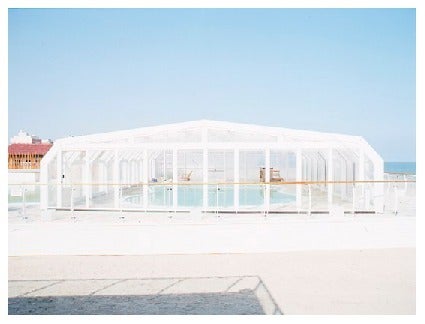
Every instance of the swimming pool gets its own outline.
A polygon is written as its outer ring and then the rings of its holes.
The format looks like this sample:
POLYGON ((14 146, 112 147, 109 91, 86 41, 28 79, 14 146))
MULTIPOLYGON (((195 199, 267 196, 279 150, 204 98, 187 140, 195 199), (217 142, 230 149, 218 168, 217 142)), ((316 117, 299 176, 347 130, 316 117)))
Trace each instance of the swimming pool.
MULTIPOLYGON (((208 188, 208 207, 215 208, 231 208, 234 204, 234 190, 233 185, 223 186, 210 185, 208 188)), ((189 186, 178 185, 177 204, 178 207, 203 207, 203 190, 202 186, 187 185, 189 186)), ((265 193, 264 186, 247 186, 241 185, 239 189, 239 207, 251 207, 262 206, 264 203, 264 197, 265 193)), ((148 206, 158 208, 172 208, 173 204, 173 194, 171 186, 154 186, 149 187, 148 198, 148 206)), ((281 188, 272 188, 270 190, 270 204, 288 204, 296 202, 295 193, 286 192, 281 188)), ((143 194, 139 194, 127 196, 123 195, 123 202, 126 207, 140 207, 143 203, 143 194)))

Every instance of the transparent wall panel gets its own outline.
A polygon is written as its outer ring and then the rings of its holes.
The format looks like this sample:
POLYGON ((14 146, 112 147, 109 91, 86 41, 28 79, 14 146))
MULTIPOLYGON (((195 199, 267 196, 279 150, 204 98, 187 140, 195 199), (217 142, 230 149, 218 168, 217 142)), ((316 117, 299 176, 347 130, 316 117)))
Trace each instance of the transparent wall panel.
POLYGON ((239 202, 241 209, 264 210, 264 199, 266 190, 265 189, 265 185, 260 184, 256 185, 251 184, 249 185, 240 185, 239 196, 239 202))
POLYGON ((62 162, 63 178, 62 185, 62 207, 65 208, 72 208, 70 207, 79 208, 85 206, 85 198, 83 186, 82 184, 83 180, 83 175, 85 164, 85 158, 86 152, 82 151, 63 151, 62 162))
POLYGON ((120 208, 123 209, 137 209, 139 210, 143 208, 143 186, 140 184, 136 184, 129 186, 121 187, 120 198, 120 208))
MULTIPOLYGON (((355 205, 358 210, 368 211, 373 209, 374 205, 374 185, 371 183, 359 183, 355 185, 358 189, 357 192, 355 205)), ((374 180, 374 169, 373 162, 365 155, 364 164, 364 180, 369 181, 374 180)))
POLYGON ((341 183, 335 183, 333 186, 333 205, 343 208, 345 211, 349 211, 352 209, 353 199, 353 183, 349 183, 354 179, 353 167, 353 158, 355 158, 352 153, 346 150, 340 149, 335 149, 333 155, 333 180, 341 183))
MULTIPOLYGON (((114 184, 106 187, 107 189, 108 202, 112 203, 110 207, 114 207, 114 189, 117 185, 119 188, 119 209, 141 209, 143 205, 142 192, 141 176, 142 170, 142 158, 143 154, 141 151, 133 150, 119 150, 118 175, 118 184, 114 184)), ((102 176, 105 171, 107 175, 106 178, 109 178, 109 171, 111 182, 114 182, 114 152, 110 152, 105 155, 105 159, 111 161, 102 172, 102 176)))
POLYGON ((31 184, 27 185, 23 184, 10 184, 8 190, 8 215, 14 217, 18 217, 22 219, 30 218, 35 219, 40 219, 40 185, 36 184, 31 184))
POLYGON ((208 207, 212 210, 231 210, 234 205, 234 185, 219 184, 221 185, 208 185, 208 207))
POLYGON ((105 152, 101 157, 97 163, 99 174, 99 179, 104 179, 99 182, 98 192, 92 197, 91 205, 95 208, 114 208, 114 187, 119 185, 114 183, 113 171, 114 165, 113 156, 114 158, 114 152, 105 152))
POLYGON ((47 188, 48 202, 47 200, 48 207, 56 207, 57 205, 57 192, 58 188, 57 181, 57 160, 56 156, 48 163, 47 170, 47 188))
POLYGON ((148 154, 149 161, 148 164, 148 174, 149 182, 154 183, 172 182, 173 178, 173 161, 172 150, 150 150, 148 154))
POLYGON ((201 207, 203 204, 203 186, 201 185, 179 185, 178 188, 178 206, 181 207, 201 207))
POLYGON ((98 151, 96 152, 92 152, 90 167, 91 177, 90 175, 92 185, 91 186, 91 192, 89 206, 95 208, 113 208, 113 195, 112 176, 114 151, 98 151))
POLYGON ((255 209, 264 208, 265 186, 261 184, 261 172, 265 165, 265 150, 241 150, 239 154, 240 160, 239 170, 240 182, 245 184, 241 184, 239 188, 239 206, 243 209, 255 209))
POLYGON ((208 155, 208 181, 211 183, 220 183, 233 182, 234 178, 234 152, 231 150, 209 150, 208 155))
POLYGON ((29 185, 19 184, 8 185, 8 202, 9 206, 21 205, 25 201, 26 204, 35 205, 40 203, 40 186, 33 184, 29 185))
POLYGON ((270 187, 270 210, 288 210, 295 209, 296 205, 296 195, 295 193, 296 189, 295 185, 275 185, 271 184, 270 187))
POLYGON ((203 154, 202 150, 179 150, 177 156, 177 163, 178 181, 181 182, 198 182, 198 183, 203 181, 203 154))
POLYGON ((233 188, 234 176, 234 152, 231 150, 210 150, 208 153, 208 181, 211 185, 208 186, 208 206, 214 210, 231 208, 234 204, 234 192, 233 188), (233 183, 227 186, 226 183, 233 183))
POLYGON ((161 185, 153 185, 149 186, 148 193, 148 205, 150 209, 156 209, 171 210, 173 206, 173 189, 171 185, 161 185))
POLYGON ((286 183, 290 181, 295 181, 296 177, 296 156, 294 152, 285 150, 271 150, 270 155, 270 182, 272 183, 270 186, 270 210, 284 210, 295 209, 296 197, 296 185, 287 185, 286 183))
POLYGON ((260 183, 260 175, 261 169, 265 167, 265 154, 264 150, 259 150, 245 151, 241 150, 239 154, 240 158, 239 167, 239 176, 241 182, 247 182, 260 183))
POLYGON ((328 171, 327 151, 315 150, 303 150, 303 165, 302 180, 308 182, 308 184, 302 184, 302 197, 301 210, 307 211, 311 209, 313 211, 328 211, 328 186, 324 182, 328 180, 328 171))

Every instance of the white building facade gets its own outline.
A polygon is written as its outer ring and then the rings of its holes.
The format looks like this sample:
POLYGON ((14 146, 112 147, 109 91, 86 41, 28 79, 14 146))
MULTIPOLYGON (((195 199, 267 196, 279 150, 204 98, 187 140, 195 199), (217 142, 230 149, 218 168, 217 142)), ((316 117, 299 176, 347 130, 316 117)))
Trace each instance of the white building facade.
POLYGON ((66 138, 57 140, 41 162, 41 209, 173 211, 190 211, 196 209, 207 212, 325 212, 337 206, 346 211, 383 212, 384 190, 382 181, 384 177, 383 160, 362 137, 236 123, 202 120, 196 121, 148 127, 130 130, 66 138))

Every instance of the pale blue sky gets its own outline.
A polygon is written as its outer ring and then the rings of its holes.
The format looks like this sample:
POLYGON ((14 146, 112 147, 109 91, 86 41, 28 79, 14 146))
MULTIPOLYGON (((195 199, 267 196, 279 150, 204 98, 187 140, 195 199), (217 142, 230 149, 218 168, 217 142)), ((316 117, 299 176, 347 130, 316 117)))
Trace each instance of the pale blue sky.
POLYGON ((282 127, 361 135, 388 161, 415 161, 415 9, 409 9, 269 9, 191 9, 158 10, 140 9, 114 10, 108 9, 11 9, 9 13, 9 137, 24 129, 43 138, 56 138, 198 119, 224 120, 282 127))

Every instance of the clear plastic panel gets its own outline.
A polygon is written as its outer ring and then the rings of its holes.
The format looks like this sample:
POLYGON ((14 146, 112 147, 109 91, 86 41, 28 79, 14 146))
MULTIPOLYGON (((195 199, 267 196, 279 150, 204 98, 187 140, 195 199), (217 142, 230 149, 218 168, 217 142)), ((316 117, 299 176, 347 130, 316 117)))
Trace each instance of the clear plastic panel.
POLYGON ((119 193, 119 199, 120 209, 142 209, 143 207, 143 187, 144 186, 135 184, 136 185, 126 186, 121 186, 119 193))
POLYGON ((199 207, 203 206, 203 186, 201 185, 179 185, 178 188, 178 207, 181 208, 199 207))
POLYGON ((255 184, 251 185, 239 185, 239 205, 241 210, 264 210, 264 199, 266 191, 265 185, 259 184, 255 184))
POLYGON ((218 184, 216 185, 208 185, 208 206, 210 210, 231 210, 234 206, 234 190, 233 185, 218 184))
POLYGON ((40 216, 40 185, 35 183, 26 185, 24 184, 14 184, 8 186, 8 211, 9 217, 15 217, 18 219, 24 218, 23 219, 29 218, 33 219, 40 216))
MULTIPOLYGON (((172 210, 173 208, 173 187, 170 185, 153 185, 149 186, 148 193, 148 203, 149 209, 172 210)), ((139 197, 142 198, 142 196, 139 197)))
POLYGON ((270 185, 270 211, 296 211, 296 185, 286 184, 280 184, 278 185, 270 185))

